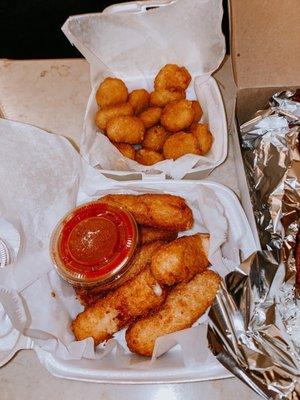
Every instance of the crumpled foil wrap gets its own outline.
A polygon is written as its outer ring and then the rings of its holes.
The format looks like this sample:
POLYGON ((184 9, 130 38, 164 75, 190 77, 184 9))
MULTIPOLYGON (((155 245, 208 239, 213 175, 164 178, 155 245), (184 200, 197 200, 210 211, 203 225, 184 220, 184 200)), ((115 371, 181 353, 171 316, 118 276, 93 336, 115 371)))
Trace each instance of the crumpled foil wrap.
POLYGON ((300 232, 300 147, 299 143, 300 131, 300 90, 276 93, 270 100, 268 108, 256 113, 255 117, 240 127, 241 147, 248 184, 262 250, 256 254, 248 266, 243 266, 227 275, 222 285, 215 302, 209 313, 210 322, 208 332, 209 345, 215 355, 222 364, 265 399, 300 399, 300 232))

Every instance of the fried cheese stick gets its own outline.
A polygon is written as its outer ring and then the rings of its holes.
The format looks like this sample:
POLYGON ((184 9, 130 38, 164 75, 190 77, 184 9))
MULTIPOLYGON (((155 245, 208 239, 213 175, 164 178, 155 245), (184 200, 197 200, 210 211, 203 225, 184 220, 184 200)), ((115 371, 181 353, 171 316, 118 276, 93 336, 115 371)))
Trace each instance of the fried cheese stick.
POLYGON ((187 230, 191 228, 194 222, 192 212, 186 203, 184 199, 178 196, 167 194, 145 194, 141 195, 119 194, 107 195, 98 200, 100 201, 118 204, 125 207, 133 216, 138 224, 175 232, 187 230))
POLYGON ((164 241, 169 242, 176 239, 177 237, 177 232, 171 232, 163 229, 159 229, 146 226, 139 226, 139 238, 140 242, 142 245, 158 241, 164 241))
POLYGON ((207 256, 208 252, 209 238, 209 234, 196 234, 192 236, 184 236, 177 239, 160 247, 158 251, 153 256, 151 262, 151 271, 156 280, 161 284, 170 286, 180 282, 186 282, 193 278, 194 275, 199 272, 203 272, 207 268, 209 264, 207 256))
MULTIPOLYGON (((126 275, 120 280, 120 285, 116 285, 115 287, 119 286, 140 273, 144 269, 145 269, 150 262, 153 255, 165 242, 156 240, 141 246, 137 251, 133 259, 130 263, 128 272, 124 274, 126 275)), ((95 287, 90 289, 82 288, 75 288, 76 295, 81 304, 86 307, 90 306, 100 299, 107 295, 108 291, 103 290, 103 288, 95 287)), ((166 233, 170 235, 170 231, 166 233)))
POLYGON ((127 329, 125 337, 128 347, 131 352, 146 356, 151 356, 153 351, 156 339, 161 336, 177 331, 191 327, 194 322, 196 322, 199 317, 204 314, 208 307, 211 306, 217 293, 220 282, 220 277, 212 271, 209 270, 202 273, 198 273, 193 279, 186 283, 181 283, 172 288, 167 297, 165 302, 158 311, 136 322, 127 329))
POLYGON ((76 340, 82 340, 89 337, 93 338, 96 345, 110 338, 113 334, 129 324, 137 317, 145 315, 152 309, 156 308, 164 302, 167 293, 166 289, 160 287, 148 267, 135 277, 113 291, 108 293, 106 297, 97 301, 94 305, 88 308, 77 316, 72 323, 71 327, 75 336, 76 340))

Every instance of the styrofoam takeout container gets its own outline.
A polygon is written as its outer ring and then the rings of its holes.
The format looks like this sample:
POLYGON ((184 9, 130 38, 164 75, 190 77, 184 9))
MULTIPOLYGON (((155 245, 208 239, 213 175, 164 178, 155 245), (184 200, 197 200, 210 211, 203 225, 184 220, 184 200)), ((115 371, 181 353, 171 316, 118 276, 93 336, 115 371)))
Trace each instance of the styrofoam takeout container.
POLYGON ((224 37, 221 30, 222 12, 222 0, 155 0, 153 1, 141 1, 118 4, 109 7, 101 13, 72 16, 67 20, 62 29, 65 34, 84 56, 90 64, 91 83, 92 89, 87 106, 84 123, 84 131, 80 148, 82 156, 93 166, 112 175, 129 175, 134 173, 151 174, 162 173, 175 179, 182 179, 187 173, 198 172, 197 178, 207 177, 211 171, 223 162, 227 155, 227 127, 223 103, 217 83, 211 75, 218 68, 224 57, 225 51, 224 37), (140 164, 123 156, 110 142, 106 136, 101 134, 95 124, 95 115, 98 109, 95 94, 100 83, 108 76, 115 76, 124 80, 129 90, 143 88, 153 91, 153 80, 159 69, 168 62, 186 66, 192 75, 192 81, 187 92, 187 98, 199 100, 204 112, 201 122, 208 123, 215 139, 211 151, 205 156, 186 155, 176 160, 166 160, 149 167, 140 164))
MULTIPOLYGON (((50 295, 50 291, 57 293, 60 301, 66 302, 63 308, 67 309, 71 307, 72 313, 76 315, 76 306, 75 296, 50 268, 49 272, 34 282, 32 289, 28 286, 21 292, 29 310, 34 326, 30 326, 25 336, 19 335, 16 329, 8 329, 9 335, 6 342, 11 343, 11 335, 17 338, 17 351, 21 348, 34 349, 41 363, 55 376, 71 379, 95 382, 124 383, 137 383, 188 382, 223 378, 231 376, 212 355, 207 347, 206 332, 206 324, 201 324, 197 327, 199 331, 192 333, 192 339, 188 335, 188 355, 178 345, 156 360, 150 367, 149 364, 132 367, 134 363, 143 361, 143 359, 127 352, 124 337, 124 330, 119 332, 115 336, 118 341, 125 349, 125 353, 120 352, 116 357, 117 347, 102 359, 66 359, 66 350, 60 351, 61 343, 56 343, 53 331, 46 329, 49 324, 44 318, 44 314, 38 307, 48 310, 48 301, 50 313, 54 301, 50 295), (198 351, 198 359, 194 359, 194 354, 197 354, 196 345, 189 346, 191 340, 199 340, 201 345, 198 351), (39 302, 40 306, 36 303, 36 288, 39 288, 39 302), (46 289, 42 288, 46 283, 46 289)), ((199 195, 204 196, 201 203, 213 206, 213 198, 217 199, 220 205, 222 218, 226 218, 228 226, 226 243, 221 247, 224 256, 235 260, 238 265, 240 256, 243 260, 255 251, 256 247, 252 232, 241 206, 238 200, 231 190, 222 185, 209 181, 180 181, 149 179, 144 180, 119 182, 111 180, 105 180, 102 187, 92 179, 83 185, 79 193, 79 202, 88 201, 108 193, 147 192, 165 192, 180 195, 186 198, 191 205, 199 195), (227 240, 231 241, 231 246, 226 245, 227 240), (87 189, 91 191, 87 196, 87 189)), ((194 212, 195 222, 204 232, 208 229, 202 216, 202 221, 198 221, 199 215, 194 203, 194 212)), ((18 302, 16 293, 12 291, 12 300, 15 306, 18 302)), ((67 321, 64 323, 66 329, 62 336, 69 337, 67 321)), ((47 319, 58 317, 56 308, 52 317, 47 311, 47 319)), ((4 336, 0 341, 0 350, 2 344, 6 345, 4 336)), ((5 304, 9 304, 9 289, 6 294, 8 298, 5 304)), ((13 317, 13 309, 8 316, 13 317)), ((214 266, 218 272, 219 265, 214 266)), ((23 325, 29 326, 26 320, 23 325)), ((210 213, 208 220, 213 218, 210 213)), ((60 325, 59 331, 64 332, 60 325)), ((56 307, 61 307, 59 302, 56 307)), ((18 307, 16 312, 18 317, 18 307)))
MULTIPOLYGON (((184 363, 179 345, 175 347, 161 357, 155 360, 155 365, 150 369, 149 367, 137 369, 120 367, 113 356, 106 358, 102 365, 100 360, 78 360, 64 361, 40 349, 36 350, 40 361, 51 374, 61 378, 93 382, 137 384, 150 383, 175 383, 201 381, 231 377, 231 373, 227 370, 215 359, 207 348, 206 329, 203 324, 203 330, 199 338, 203 343, 203 362, 188 365, 184 363)), ((178 182, 157 180, 149 181, 143 181, 119 182, 115 184, 117 192, 129 191, 133 188, 139 187, 142 192, 148 192, 157 191, 157 187, 163 185, 165 192, 176 194, 183 192, 191 192, 197 189, 210 189, 217 197, 224 208, 225 214, 230 226, 230 234, 234 240, 250 252, 256 248, 255 242, 245 214, 238 200, 231 190, 220 184, 210 181, 202 181, 198 183, 191 181, 182 181, 178 182)), ((124 333, 121 331, 116 336, 123 346, 127 347, 123 337, 124 333)), ((132 355, 128 357, 137 358, 132 355)))
POLYGON ((196 381, 223 378, 230 375, 213 356, 207 347, 205 315, 196 323, 196 327, 173 334, 171 341, 165 342, 162 351, 171 350, 150 362, 129 352, 124 339, 124 329, 115 335, 116 340, 109 341, 104 349, 100 348, 95 352, 91 338, 76 343, 70 328, 70 322, 82 310, 71 287, 59 278, 52 265, 49 253, 49 243, 51 232, 60 218, 69 210, 79 204, 94 200, 108 193, 139 193, 164 192, 182 196, 193 210, 195 225, 187 234, 198 232, 209 232, 211 236, 209 256, 215 270, 223 275, 234 268, 257 249, 248 221, 238 200, 231 190, 222 185, 210 181, 166 180, 158 176, 143 176, 143 180, 119 181, 108 179, 85 163, 66 139, 57 135, 53 135, 32 126, 0 119, 0 156, 3 160, 0 170, 1 185, 7 189, 3 194, 3 218, 11 222, 21 234, 21 250, 13 264, 1 269, 0 304, 1 335, 0 342, 0 361, 7 362, 18 349, 34 349, 41 362, 52 374, 66 378, 97 382, 126 383, 147 383, 196 381))

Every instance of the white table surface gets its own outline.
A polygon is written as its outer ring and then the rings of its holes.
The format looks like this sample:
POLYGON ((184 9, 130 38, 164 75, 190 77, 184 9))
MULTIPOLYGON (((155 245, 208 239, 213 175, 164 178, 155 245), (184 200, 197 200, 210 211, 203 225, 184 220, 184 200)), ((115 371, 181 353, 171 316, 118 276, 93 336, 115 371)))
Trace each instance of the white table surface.
MULTIPOLYGON (((87 99, 90 91, 88 64, 83 60, 76 59, 72 60, 50 60, 20 61, 0 60, 0 113, 2 117, 32 124, 54 133, 62 134, 72 139, 75 143, 79 142, 87 99)), ((57 400, 117 400, 161 400, 192 400, 196 399, 215 400, 223 399, 238 400, 256 400, 258 396, 235 378, 197 383, 146 385, 122 385, 100 384, 70 381, 59 379, 52 376, 40 365, 33 351, 21 351, 5 366, 0 371, 0 400, 42 400, 46 399, 57 400)), ((232 77, 230 61, 228 59, 215 75, 222 92, 226 107, 228 121, 232 120, 233 105, 235 93, 235 89, 232 77)), ((238 193, 238 188, 236 184, 233 157, 233 151, 230 140, 228 160, 209 177, 229 186, 238 193)))

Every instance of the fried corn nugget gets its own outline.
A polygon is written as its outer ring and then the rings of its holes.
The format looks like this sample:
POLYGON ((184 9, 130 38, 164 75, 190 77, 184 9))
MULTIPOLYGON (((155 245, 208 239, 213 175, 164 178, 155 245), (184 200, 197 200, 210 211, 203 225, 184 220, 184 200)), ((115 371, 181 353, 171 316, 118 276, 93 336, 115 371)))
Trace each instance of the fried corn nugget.
POLYGON ((186 130, 187 133, 193 133, 193 131, 197 128, 198 124, 198 122, 193 122, 189 128, 187 129, 186 130))
POLYGON ((160 90, 156 90, 150 94, 150 104, 153 106, 163 107, 169 103, 173 101, 182 100, 180 99, 185 99, 186 95, 184 90, 164 89, 158 89, 160 90))
POLYGON ((106 130, 108 121, 113 118, 119 116, 124 116, 133 115, 134 112, 132 106, 128 103, 123 103, 125 104, 121 104, 112 106, 103 107, 96 113, 96 117, 95 122, 99 129, 105 132, 106 130))
POLYGON ((136 117, 132 116, 120 116, 112 118, 108 121, 107 126, 107 135, 109 139, 115 142, 120 142, 132 144, 137 144, 141 142, 144 137, 145 129, 144 125, 140 119, 136 117))
POLYGON ((158 107, 151 107, 146 110, 142 112, 139 116, 139 117, 144 124, 147 129, 159 123, 160 118, 162 113, 162 109, 158 107))
POLYGON ((199 155, 201 154, 196 137, 192 133, 178 132, 168 137, 163 147, 163 154, 166 159, 173 159, 175 160, 180 157, 186 154, 194 154, 199 155))
POLYGON ((176 239, 178 234, 177 232, 172 232, 162 229, 158 229, 146 226, 139 226, 139 238, 140 242, 142 245, 158 241, 163 241, 168 242, 172 241, 176 239))
POLYGON ((162 112, 161 117, 161 125, 168 131, 173 132, 177 132, 185 129, 189 127, 192 123, 194 119, 194 115, 195 115, 192 102, 188 100, 181 100, 179 101, 173 102, 165 106, 162 112))
POLYGON ((114 78, 108 77, 101 83, 96 93, 96 100, 99 106, 99 107, 103 107, 110 106, 126 102, 128 95, 128 90, 124 82, 118 78, 114 78))
POLYGON ((164 160, 164 158, 162 154, 152 150, 142 148, 142 149, 137 150, 136 153, 135 160, 139 163, 148 166, 152 165, 156 163, 164 160))
POLYGON ((128 101, 132 106, 136 115, 138 115, 149 107, 149 103, 150 97, 149 93, 144 89, 136 89, 138 90, 134 90, 129 94, 128 101))
POLYGON ((151 262, 151 271, 156 280, 161 284, 170 286, 180 282, 186 282, 193 278, 196 273, 201 272, 208 268, 209 263, 207 258, 208 252, 209 235, 203 234, 196 234, 192 236, 184 236, 162 246, 153 256, 151 262))
POLYGON ((191 327, 208 308, 212 305, 217 293, 220 283, 220 277, 212 271, 209 270, 202 273, 198 273, 193 279, 186 283, 181 283, 175 286, 169 293, 165 302, 158 311, 145 318, 138 321, 128 328, 125 336, 127 345, 131 352, 146 356, 152 355, 156 339, 161 336, 191 327))
POLYGON ((210 150, 212 146, 213 141, 213 137, 211 133, 208 128, 208 124, 196 124, 198 125, 193 128, 192 134, 196 137, 201 154, 202 155, 203 155, 207 154, 210 150))
POLYGON ((202 109, 198 101, 193 100, 192 102, 192 106, 194 111, 194 122, 198 122, 201 118, 203 114, 203 113, 202 109))
POLYGON ((178 196, 167 194, 145 194, 139 195, 121 194, 105 195, 100 200, 104 202, 115 203, 125 207, 134 217, 138 224, 160 229, 163 229, 174 232, 189 230, 193 225, 194 221, 192 212, 186 203, 184 199, 178 196))
POLYGON ((117 148, 124 156, 133 160, 135 159, 135 152, 136 154, 135 148, 131 145, 127 143, 113 143, 116 148, 117 146, 117 148))
POLYGON ((154 84, 155 90, 166 89, 185 90, 188 86, 191 80, 191 76, 185 67, 180 67, 174 64, 166 64, 158 73, 155 79, 154 84))
POLYGON ((116 332, 126 326, 136 318, 147 314, 151 309, 156 308, 164 302, 166 295, 166 289, 160 287, 148 268, 129 281, 115 290, 108 293, 106 297, 97 301, 94 305, 88 308, 76 317, 71 326, 76 340, 82 340, 92 336, 94 340, 95 345, 107 340, 116 332))
POLYGON ((166 131, 162 126, 158 125, 150 128, 146 131, 143 142, 142 141, 142 146, 147 149, 159 152, 162 151, 163 146, 166 140, 168 135, 166 131))
MULTIPOLYGON (((144 244, 138 249, 131 262, 127 271, 123 277, 119 281, 114 288, 115 289, 119 286, 123 285, 129 280, 133 278, 137 275, 149 265, 152 257, 155 252, 165 243, 164 239, 160 240, 158 238, 154 238, 151 242, 148 242, 144 244)), ((101 287, 94 287, 89 289, 83 288, 74 288, 76 293, 77 298, 83 306, 87 307, 92 305, 96 303, 100 299, 104 297, 108 294, 109 290, 105 290, 101 287)), ((169 235, 174 235, 173 233, 167 232, 169 235)), ((167 238, 167 235, 164 236, 167 238)))

